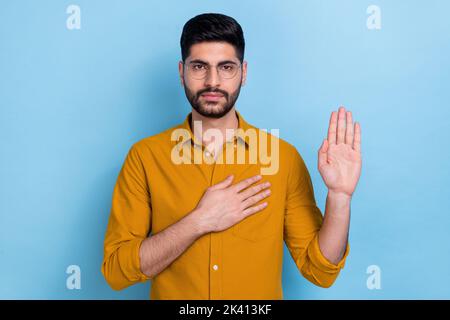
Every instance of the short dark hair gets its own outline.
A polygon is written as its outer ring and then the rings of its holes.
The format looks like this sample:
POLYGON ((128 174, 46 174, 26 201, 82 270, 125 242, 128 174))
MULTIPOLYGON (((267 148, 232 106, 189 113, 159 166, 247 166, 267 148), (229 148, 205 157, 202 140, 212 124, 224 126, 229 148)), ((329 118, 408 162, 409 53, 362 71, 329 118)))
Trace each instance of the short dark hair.
POLYGON ((184 25, 180 41, 182 58, 183 63, 190 53, 190 47, 195 44, 206 41, 209 42, 218 41, 229 43, 234 46, 237 56, 241 63, 244 61, 245 42, 242 29, 239 23, 231 17, 222 14, 214 13, 204 13, 196 16, 192 18, 184 25))

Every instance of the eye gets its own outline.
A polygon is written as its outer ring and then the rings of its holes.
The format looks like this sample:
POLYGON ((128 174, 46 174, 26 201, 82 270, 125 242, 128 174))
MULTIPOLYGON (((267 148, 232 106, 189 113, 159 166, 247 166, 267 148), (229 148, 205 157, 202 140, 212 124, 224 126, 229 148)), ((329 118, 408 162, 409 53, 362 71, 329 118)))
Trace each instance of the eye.
POLYGON ((193 70, 202 70, 203 67, 204 69, 204 65, 202 64, 193 64, 192 66, 193 70))
POLYGON ((224 71, 232 71, 234 69, 234 65, 229 64, 227 65, 223 65, 222 68, 224 71))

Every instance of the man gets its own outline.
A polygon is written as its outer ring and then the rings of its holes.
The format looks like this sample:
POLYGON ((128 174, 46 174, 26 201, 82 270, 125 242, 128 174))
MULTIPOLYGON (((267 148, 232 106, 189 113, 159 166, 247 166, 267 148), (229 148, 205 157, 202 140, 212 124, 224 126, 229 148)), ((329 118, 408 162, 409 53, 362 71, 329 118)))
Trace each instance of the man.
POLYGON ((360 124, 352 122, 352 115, 342 107, 336 112, 332 112, 327 136, 319 150, 318 169, 328 189, 324 219, 316 204, 312 183, 304 161, 294 146, 275 136, 248 124, 235 108, 240 89, 246 82, 247 62, 243 60, 245 43, 241 27, 233 18, 219 14, 202 14, 191 19, 184 26, 181 38, 182 60, 179 64, 180 79, 192 108, 184 123, 135 143, 129 151, 118 178, 113 194, 112 207, 104 244, 103 275, 113 289, 119 290, 135 283, 152 280, 150 299, 283 299, 281 277, 284 240, 300 272, 311 282, 322 287, 331 287, 342 268, 349 251, 348 238, 351 198, 361 173, 360 124), (260 150, 268 141, 272 159, 276 162, 275 169, 263 172, 268 156, 260 150), (252 161, 252 152, 259 149, 258 161, 252 161), (239 153, 245 156, 245 161, 238 162, 239 153))

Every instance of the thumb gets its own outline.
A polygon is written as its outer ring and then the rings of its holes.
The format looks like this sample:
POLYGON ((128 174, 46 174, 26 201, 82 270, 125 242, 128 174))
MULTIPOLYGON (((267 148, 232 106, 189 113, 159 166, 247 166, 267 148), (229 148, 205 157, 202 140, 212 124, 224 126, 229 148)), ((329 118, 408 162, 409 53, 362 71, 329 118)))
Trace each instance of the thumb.
POLYGON ((232 183, 234 176, 231 174, 224 180, 212 186, 213 189, 223 189, 227 187, 232 183))
POLYGON ((318 152, 318 162, 319 168, 322 166, 327 164, 327 156, 328 144, 328 140, 326 139, 324 139, 320 148, 318 152))

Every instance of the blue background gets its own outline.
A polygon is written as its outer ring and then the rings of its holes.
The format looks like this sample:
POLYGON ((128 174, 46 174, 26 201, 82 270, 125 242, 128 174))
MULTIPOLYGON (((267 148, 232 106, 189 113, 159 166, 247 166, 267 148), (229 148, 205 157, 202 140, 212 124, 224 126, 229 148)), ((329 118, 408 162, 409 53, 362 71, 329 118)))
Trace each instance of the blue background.
POLYGON ((0 1, 0 298, 45 299, 148 299, 150 283, 136 285, 119 292, 110 289, 100 273, 104 237, 114 185, 128 149, 134 142, 181 122, 191 109, 179 81, 177 65, 180 58, 179 40, 184 23, 198 13, 219 12, 234 16, 244 29, 248 78, 236 106, 248 122, 262 128, 280 128, 280 136, 295 145, 307 163, 314 185, 318 205, 323 211, 327 191, 317 169, 317 151, 327 131, 330 112, 343 105, 352 111, 355 120, 361 122, 363 166, 361 178, 352 201, 350 237, 351 250, 346 265, 333 287, 326 289, 316 287, 302 278, 285 247, 283 282, 285 299, 413 299, 450 298, 450 236, 449 163, 450 5, 449 1, 293 1, 88 1, 0 1), (73 263, 81 267, 81 290, 68 290, 66 268, 73 263), (68 30, 66 9, 71 3, 81 7, 81 30, 68 30), (381 8, 381 30, 368 30, 366 8, 373 3, 381 8), (369 290, 366 285, 369 265, 378 265, 381 270, 381 290, 369 290))

